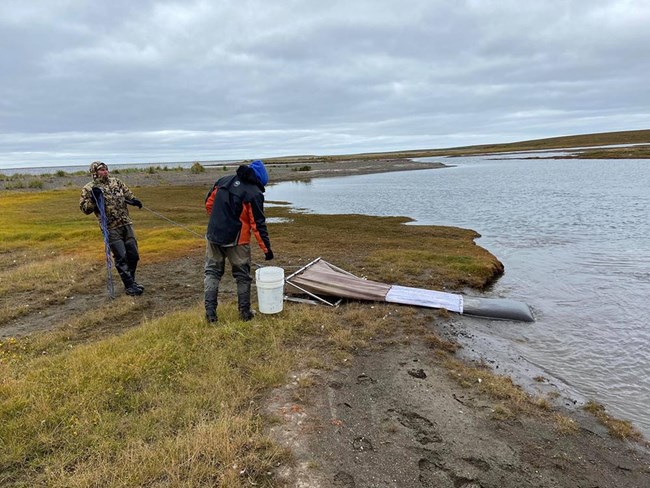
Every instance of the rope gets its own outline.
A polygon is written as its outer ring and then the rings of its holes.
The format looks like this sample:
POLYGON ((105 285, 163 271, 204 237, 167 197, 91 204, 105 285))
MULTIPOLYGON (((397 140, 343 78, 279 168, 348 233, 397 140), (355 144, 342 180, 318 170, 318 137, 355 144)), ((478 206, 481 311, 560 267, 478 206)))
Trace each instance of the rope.
POLYGON ((107 216, 106 214, 104 196, 101 192, 99 199, 95 198, 94 193, 90 192, 100 212, 100 222, 105 246, 105 250, 107 274, 107 290, 108 294, 111 299, 115 298, 114 287, 112 272, 112 263, 109 240, 107 216))
POLYGON ((143 205, 142 208, 143 208, 157 216, 173 224, 186 230, 192 234, 202 239, 206 238, 205 237, 204 235, 199 234, 188 227, 172 220, 161 214, 143 205))
MULTIPOLYGON (((142 208, 148 211, 162 219, 167 221, 174 225, 182 228, 186 230, 195 236, 204 239, 206 235, 202 235, 194 231, 188 227, 172 220, 158 212, 155 211, 143 205, 142 208)), ((264 267, 256 262, 252 262, 253 265, 259 268, 264 267)), ((283 266, 286 268, 299 268, 303 266, 283 266)))

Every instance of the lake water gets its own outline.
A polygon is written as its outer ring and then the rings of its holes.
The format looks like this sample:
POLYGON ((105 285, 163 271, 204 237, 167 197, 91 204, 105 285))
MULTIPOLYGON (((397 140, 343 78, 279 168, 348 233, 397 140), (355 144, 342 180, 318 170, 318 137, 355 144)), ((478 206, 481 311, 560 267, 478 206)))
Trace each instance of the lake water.
POLYGON ((490 332, 506 340, 526 359, 564 382, 581 395, 603 403, 612 414, 632 421, 646 436, 650 436, 650 220, 650 162, 642 160, 571 160, 491 159, 487 157, 431 159, 455 166, 450 168, 334 178, 315 179, 308 183, 286 182, 268 187, 266 200, 290 201, 293 206, 320 213, 348 213, 413 217, 416 224, 447 225, 474 229, 483 236, 476 242, 504 262, 506 272, 492 291, 493 295, 525 301, 534 311, 537 322, 530 324, 490 321, 490 332))

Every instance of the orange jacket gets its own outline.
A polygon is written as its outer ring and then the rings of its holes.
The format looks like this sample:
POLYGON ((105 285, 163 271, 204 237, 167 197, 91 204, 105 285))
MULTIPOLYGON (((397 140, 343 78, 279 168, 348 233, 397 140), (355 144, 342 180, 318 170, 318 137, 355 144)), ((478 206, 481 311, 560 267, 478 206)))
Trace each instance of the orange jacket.
POLYGON ((258 181, 252 170, 246 166, 240 166, 236 175, 228 176, 219 179, 214 185, 206 197, 205 206, 210 217, 206 234, 206 240, 221 246, 231 246, 249 244, 251 239, 251 234, 254 235, 262 251, 267 254, 271 249, 263 207, 264 203, 263 187, 258 181))

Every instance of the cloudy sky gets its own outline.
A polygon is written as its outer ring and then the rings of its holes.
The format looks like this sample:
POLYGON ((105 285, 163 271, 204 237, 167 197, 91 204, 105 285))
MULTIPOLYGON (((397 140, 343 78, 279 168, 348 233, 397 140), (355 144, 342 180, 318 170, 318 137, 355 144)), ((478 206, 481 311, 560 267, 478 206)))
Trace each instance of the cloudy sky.
POLYGON ((302 154, 330 154, 446 147, 585 133, 650 128, 650 0, 211 0, 154 1, 146 0, 0 0, 0 168, 84 164, 98 158, 112 163, 220 160, 302 154))

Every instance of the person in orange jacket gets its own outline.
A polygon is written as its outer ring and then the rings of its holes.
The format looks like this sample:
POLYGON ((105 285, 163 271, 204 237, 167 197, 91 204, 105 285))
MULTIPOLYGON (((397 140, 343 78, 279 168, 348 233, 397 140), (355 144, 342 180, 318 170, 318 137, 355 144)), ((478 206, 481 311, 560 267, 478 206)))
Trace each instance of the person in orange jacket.
POLYGON ((204 273, 205 318, 209 324, 217 321, 218 288, 225 269, 226 258, 230 261, 233 275, 237 285, 238 306, 240 318, 245 321, 251 320, 255 314, 251 309, 251 287, 252 279, 250 275, 251 261, 250 240, 253 233, 267 261, 274 257, 271 247, 264 212, 264 193, 269 177, 263 162, 255 159, 251 164, 239 166, 235 175, 226 176, 219 179, 213 186, 206 197, 205 204, 209 217, 206 235, 206 255, 204 273))

